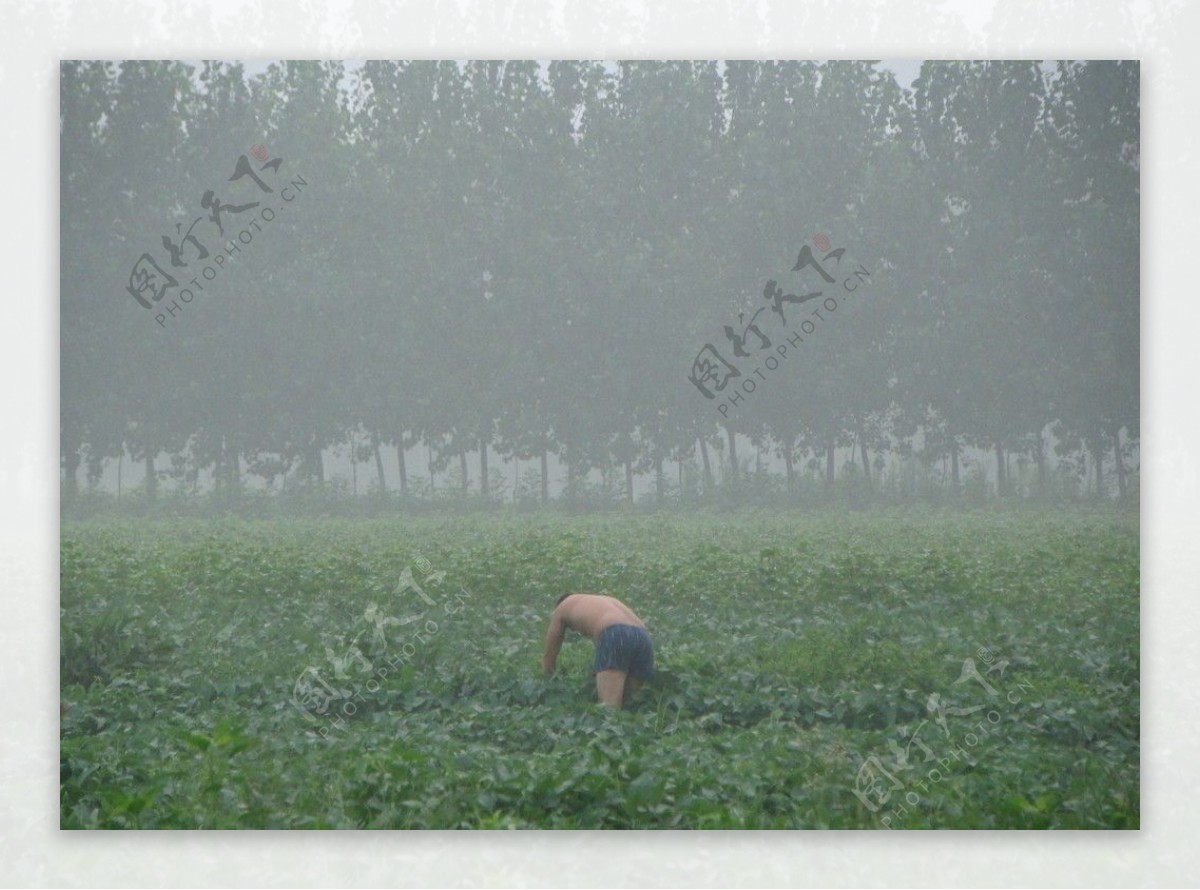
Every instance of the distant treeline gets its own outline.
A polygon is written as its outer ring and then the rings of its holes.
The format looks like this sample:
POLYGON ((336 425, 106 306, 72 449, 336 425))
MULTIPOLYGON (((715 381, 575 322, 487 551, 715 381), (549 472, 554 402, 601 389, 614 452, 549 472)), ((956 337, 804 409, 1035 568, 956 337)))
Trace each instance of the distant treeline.
POLYGON ((61 456, 65 499, 120 461, 144 464, 141 500, 155 500, 162 477, 197 495, 202 477, 223 501, 240 495, 251 475, 271 490, 329 490, 323 452, 345 446, 375 471, 374 492, 410 501, 422 495, 405 450, 423 447, 422 474, 453 469, 465 487, 471 460, 478 493, 491 500, 498 485, 488 456, 529 461, 528 500, 550 499, 550 457, 565 466, 567 496, 577 496, 600 469, 607 498, 633 497, 635 477, 646 475, 659 498, 774 490, 795 495, 844 471, 834 456, 850 447, 857 485, 883 490, 882 466, 923 466, 940 487, 970 486, 961 458, 968 448, 990 454, 998 493, 1060 492, 1056 462, 1086 459, 1092 494, 1133 495, 1139 434, 1139 72, 1137 62, 926 62, 910 90, 872 62, 507 62, 278 63, 249 77, 241 64, 63 62, 61 90, 61 456), (739 441, 783 464, 777 483, 738 457, 739 441))

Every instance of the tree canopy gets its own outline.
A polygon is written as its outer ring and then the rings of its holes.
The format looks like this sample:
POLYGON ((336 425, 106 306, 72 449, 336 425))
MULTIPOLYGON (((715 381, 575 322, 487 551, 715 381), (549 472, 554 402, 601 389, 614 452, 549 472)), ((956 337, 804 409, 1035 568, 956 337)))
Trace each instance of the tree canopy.
POLYGON ((473 461, 483 494, 489 493, 488 454, 540 461, 544 499, 548 453, 577 480, 596 467, 654 474, 661 495, 665 462, 701 454, 711 488, 710 447, 730 463, 739 436, 784 457, 788 472, 806 454, 832 478, 834 448, 852 446, 868 480, 881 453, 952 459, 956 483, 962 448, 987 449, 1004 493, 1011 453, 1029 457, 1044 482, 1047 447, 1091 454, 1098 492, 1109 459, 1122 496, 1139 433, 1139 70, 1136 62, 927 62, 909 89, 874 62, 742 61, 597 62, 589 61, 280 62, 249 76, 240 63, 63 62, 61 73, 61 451, 65 496, 119 455, 146 463, 149 496, 163 472, 193 487, 203 471, 221 491, 237 492, 246 476, 321 484, 323 449, 348 444, 384 478, 384 448, 399 464, 400 488, 411 487, 405 451, 424 444, 436 469, 473 461), (773 355, 811 307, 770 301, 767 282, 794 296, 819 279, 815 270, 792 269, 805 247, 816 257, 840 247, 838 270, 869 269, 871 283, 842 306, 753 393, 724 413, 688 377, 706 342, 730 363, 771 339, 773 355))

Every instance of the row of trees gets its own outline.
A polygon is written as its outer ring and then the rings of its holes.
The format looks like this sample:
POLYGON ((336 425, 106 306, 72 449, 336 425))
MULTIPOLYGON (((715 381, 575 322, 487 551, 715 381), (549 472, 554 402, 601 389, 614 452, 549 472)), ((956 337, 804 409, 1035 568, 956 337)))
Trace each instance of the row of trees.
POLYGON ((239 64, 64 62, 62 69, 61 450, 65 496, 119 455, 145 462, 149 497, 165 455, 235 492, 245 477, 324 479, 323 451, 353 439, 385 482, 384 458, 397 462, 399 489, 409 487, 405 450, 423 443, 439 468, 474 461, 483 494, 490 488, 489 454, 536 462, 547 497, 549 455, 557 455, 572 480, 600 466, 663 480, 665 463, 698 453, 708 479, 718 439, 733 470, 739 436, 780 455, 789 481, 807 455, 824 456, 832 478, 836 448, 853 445, 866 477, 881 452, 949 460, 955 485, 964 447, 989 449, 1001 491, 1012 453, 1033 459, 1045 477, 1047 443, 1092 453, 1098 488, 1106 458, 1125 494, 1128 456, 1138 443, 1139 116, 1137 63, 927 62, 910 90, 871 62, 538 62, 278 63, 251 77, 239 64), (769 379, 725 414, 687 379, 706 342, 736 364, 734 334, 753 318, 777 346, 791 333, 762 297, 768 279, 794 294, 820 279, 792 268, 798 251, 822 233, 872 275, 769 379), (146 252, 179 286, 136 300, 135 262, 146 252), (213 263, 240 231, 253 238, 213 263))

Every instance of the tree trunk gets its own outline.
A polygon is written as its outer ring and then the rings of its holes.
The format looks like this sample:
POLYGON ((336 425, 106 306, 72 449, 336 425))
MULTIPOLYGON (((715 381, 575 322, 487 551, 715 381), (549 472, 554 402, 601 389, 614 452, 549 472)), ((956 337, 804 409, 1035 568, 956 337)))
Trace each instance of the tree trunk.
POLYGON ((835 441, 831 439, 827 442, 826 455, 826 476, 825 480, 827 484, 831 484, 834 480, 835 476, 835 441))
POLYGON ((228 496, 232 487, 232 480, 233 476, 231 466, 232 452, 224 436, 222 436, 220 441, 218 458, 219 460, 218 466, 216 471, 220 478, 221 486, 221 490, 224 495, 228 496))
POLYGON ((1047 474, 1045 450, 1045 446, 1041 430, 1038 430, 1035 449, 1035 459, 1037 467, 1037 472, 1039 495, 1044 496, 1046 492, 1047 482, 1047 474))
POLYGON ((65 472, 63 490, 64 495, 68 498, 74 498, 78 493, 78 469, 81 463, 79 448, 70 448, 64 456, 63 460, 65 472))
POLYGON ((432 450, 430 445, 427 445, 427 466, 430 477, 430 491, 432 495, 436 490, 436 478, 432 458, 432 450))
POLYGON ((783 442, 783 455, 785 463, 787 486, 787 491, 789 495, 794 494, 794 469, 792 449, 792 442, 789 440, 783 442))
POLYGON ((465 494, 468 490, 468 468, 465 448, 459 452, 460 460, 461 484, 462 490, 465 494))
POLYGON ((1006 465, 1004 452, 1002 446, 997 442, 995 446, 995 451, 997 466, 997 495, 1004 496, 1007 490, 1006 465))
POLYGON ((224 493, 227 482, 224 466, 225 458, 225 451, 224 440, 222 437, 213 460, 212 479, 214 495, 219 499, 224 493))
POLYGON ((480 478, 481 494, 485 500, 489 497, 488 448, 490 435, 484 433, 480 438, 480 478))
POLYGON ((960 482, 959 444, 956 436, 952 436, 950 449, 951 459, 951 469, 952 483, 955 489, 959 488, 960 482))
POLYGON ((397 438, 397 461, 401 496, 407 494, 408 488, 408 482, 403 434, 402 431, 397 438))
POLYGON ((236 496, 241 490, 241 482, 240 459, 238 452, 235 448, 232 452, 232 458, 230 462, 231 486, 231 494, 236 496))
POLYGON ((662 458, 656 456, 655 461, 656 485, 656 500, 660 505, 664 499, 664 494, 665 482, 662 458))
POLYGON ((1118 497, 1120 501, 1126 500, 1127 484, 1126 469, 1123 460, 1122 450, 1120 438, 1120 426, 1114 423, 1112 431, 1115 467, 1118 485, 1118 497))
POLYGON ((548 456, 547 449, 543 447, 540 454, 541 476, 541 502, 544 504, 548 503, 548 456))
POLYGON ((309 464, 308 469, 308 475, 310 480, 314 479, 322 485, 325 480, 323 465, 323 457, 321 447, 314 442, 309 446, 307 459, 309 464))
POLYGON ((1102 499, 1105 495, 1103 480, 1103 452, 1099 436, 1097 436, 1095 442, 1093 453, 1095 468, 1095 492, 1097 499, 1102 499))
POLYGON ((871 480, 871 470, 868 449, 862 422, 860 419, 858 430, 858 440, 862 466, 865 478, 869 483, 871 480))
POLYGON ((385 498, 387 494, 385 476, 380 444, 378 435, 373 437, 373 448, 379 486, 379 492, 381 497, 385 498))
POLYGON ((122 478, 124 451, 124 445, 118 458, 117 475, 117 488, 116 499, 118 504, 120 503, 122 492, 122 478))
POLYGON ((625 470, 626 492, 628 502, 632 504, 634 500, 633 489, 633 473, 631 461, 627 460, 624 463, 625 470))
POLYGON ((148 449, 145 459, 146 476, 145 479, 145 484, 147 500, 152 502, 156 499, 157 491, 157 480, 153 454, 148 449))
POLYGON ((703 437, 699 437, 699 442, 703 465, 705 485, 705 495, 710 496, 712 492, 713 484, 712 472, 708 450, 703 437))
POLYGON ((730 455, 731 481, 731 489, 736 489, 738 481, 738 462, 736 448, 736 436, 731 427, 726 426, 727 438, 729 446, 730 455))
POLYGON ((573 462, 569 458, 570 454, 566 454, 568 459, 564 461, 567 474, 565 496, 569 504, 574 501, 576 493, 575 488, 575 470, 573 462))

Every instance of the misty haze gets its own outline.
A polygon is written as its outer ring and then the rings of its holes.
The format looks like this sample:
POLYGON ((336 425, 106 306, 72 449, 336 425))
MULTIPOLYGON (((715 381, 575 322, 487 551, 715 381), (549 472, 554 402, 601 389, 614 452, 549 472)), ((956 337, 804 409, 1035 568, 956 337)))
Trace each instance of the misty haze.
POLYGON ((702 61, 82 62, 61 63, 61 539, 62 827, 79 828, 1139 828, 1140 94, 1138 62, 702 61))

